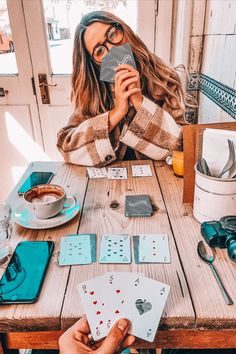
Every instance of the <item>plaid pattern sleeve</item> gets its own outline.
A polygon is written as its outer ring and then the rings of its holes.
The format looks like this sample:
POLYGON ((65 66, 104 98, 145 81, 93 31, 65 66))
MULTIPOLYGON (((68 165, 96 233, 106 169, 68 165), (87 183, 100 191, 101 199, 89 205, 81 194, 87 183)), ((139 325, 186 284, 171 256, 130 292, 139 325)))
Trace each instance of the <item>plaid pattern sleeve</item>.
POLYGON ((116 155, 115 151, 118 147, 119 143, 119 132, 116 128, 112 133, 109 134, 108 127, 108 112, 94 117, 83 120, 76 114, 72 115, 67 126, 63 128, 58 132, 57 139, 57 146, 65 161, 70 163, 88 166, 104 166, 110 163, 116 159, 116 155))
POLYGON ((147 156, 155 160, 160 160, 165 159, 171 150, 178 149, 182 141, 182 130, 171 115, 166 111, 150 100, 148 98, 144 97, 143 103, 130 124, 124 127, 121 134, 120 141, 147 156))

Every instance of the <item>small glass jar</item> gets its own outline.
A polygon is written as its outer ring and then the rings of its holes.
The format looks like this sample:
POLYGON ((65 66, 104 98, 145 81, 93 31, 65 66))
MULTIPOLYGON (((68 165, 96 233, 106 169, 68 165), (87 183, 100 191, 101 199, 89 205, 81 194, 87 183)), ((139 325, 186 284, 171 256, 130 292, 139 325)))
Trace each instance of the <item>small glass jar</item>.
POLYGON ((172 161, 174 174, 177 176, 183 177, 184 175, 184 155, 183 151, 173 151, 172 156, 172 161))
POLYGON ((10 245, 9 245, 11 233, 11 226, 10 219, 11 209, 9 205, 7 204, 0 204, 0 264, 2 264, 6 261, 8 256, 10 252, 10 245))

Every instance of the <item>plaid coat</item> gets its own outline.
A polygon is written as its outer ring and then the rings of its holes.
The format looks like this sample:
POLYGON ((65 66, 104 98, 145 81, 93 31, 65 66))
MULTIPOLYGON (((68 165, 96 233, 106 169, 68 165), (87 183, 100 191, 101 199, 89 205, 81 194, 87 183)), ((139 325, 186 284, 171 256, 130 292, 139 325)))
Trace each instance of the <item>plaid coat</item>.
POLYGON ((143 102, 138 112, 131 106, 127 114, 117 126, 109 133, 108 126, 108 118, 109 112, 104 113, 91 118, 86 119, 82 118, 75 112, 70 118, 67 126, 61 129, 58 133, 57 147, 63 156, 66 162, 81 165, 103 167, 116 160, 122 160, 128 146, 134 150, 137 159, 145 159, 150 158, 156 160, 163 160, 169 155, 171 150, 178 149, 182 143, 182 132, 181 128, 177 123, 183 122, 183 111, 178 108, 172 109, 165 107, 165 104, 161 107, 153 102, 145 96, 143 102))

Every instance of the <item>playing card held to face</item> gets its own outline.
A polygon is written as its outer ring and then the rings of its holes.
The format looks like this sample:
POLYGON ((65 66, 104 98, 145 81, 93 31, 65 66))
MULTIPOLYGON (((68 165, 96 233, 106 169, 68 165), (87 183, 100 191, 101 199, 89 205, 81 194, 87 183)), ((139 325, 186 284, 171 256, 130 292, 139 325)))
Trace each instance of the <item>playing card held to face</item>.
POLYGON ((125 216, 130 217, 134 217, 151 216, 153 212, 153 207, 152 209, 151 201, 149 195, 128 195, 127 197, 126 195, 125 206, 125 216))
POLYGON ((107 171, 105 167, 103 168, 87 167, 87 171, 89 178, 93 179, 98 178, 107 178, 107 171))
POLYGON ((131 263, 131 258, 130 237, 127 235, 102 235, 102 237, 100 245, 100 255, 99 262, 102 263, 131 263))
POLYGON ((159 234, 141 234, 143 235, 134 236, 133 238, 135 263, 171 263, 170 255, 169 244, 167 235, 159 234))
POLYGON ((133 177, 137 177, 152 176, 152 172, 150 166, 148 165, 133 165, 131 166, 132 170, 132 175, 133 177))
POLYGON ((69 235, 61 238, 60 242, 60 246, 59 265, 61 266, 68 265, 85 264, 89 264, 96 261, 96 234, 77 234, 75 235, 69 235))
POLYGON ((136 66, 134 57, 132 49, 129 43, 128 43, 118 46, 113 46, 109 51, 102 61, 101 63, 100 74, 100 81, 114 82, 115 74, 116 72, 113 70, 119 65, 124 64, 128 64, 135 68, 136 70, 136 66))
POLYGON ((127 169, 125 168, 108 168, 108 179, 127 179, 127 169))

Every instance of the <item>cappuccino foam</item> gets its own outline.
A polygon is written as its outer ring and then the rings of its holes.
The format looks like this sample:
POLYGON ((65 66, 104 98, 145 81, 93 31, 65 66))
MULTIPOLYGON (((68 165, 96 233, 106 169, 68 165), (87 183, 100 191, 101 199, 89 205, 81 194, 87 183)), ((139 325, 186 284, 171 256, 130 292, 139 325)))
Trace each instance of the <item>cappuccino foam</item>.
POLYGON ((60 198, 62 197, 57 194, 53 193, 46 193, 39 196, 35 197, 34 196, 31 200, 32 203, 39 204, 44 204, 53 202, 59 199, 60 198))

